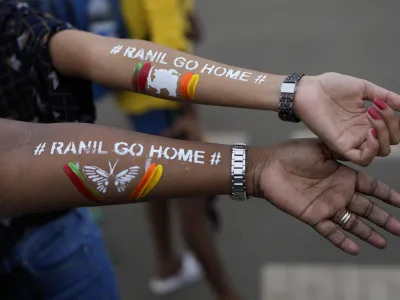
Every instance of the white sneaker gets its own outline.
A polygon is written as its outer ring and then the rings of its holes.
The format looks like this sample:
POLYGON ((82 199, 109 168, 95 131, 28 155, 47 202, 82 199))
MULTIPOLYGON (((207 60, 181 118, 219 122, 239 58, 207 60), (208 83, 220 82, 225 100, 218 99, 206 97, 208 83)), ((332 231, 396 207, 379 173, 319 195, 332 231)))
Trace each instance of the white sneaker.
POLYGON ((189 284, 199 281, 202 277, 202 271, 201 267, 199 263, 193 255, 189 253, 185 253, 182 258, 182 263, 181 268, 177 274, 167 278, 161 279, 154 277, 150 279, 149 284, 149 288, 152 293, 156 295, 164 295, 175 291, 180 289, 189 284))

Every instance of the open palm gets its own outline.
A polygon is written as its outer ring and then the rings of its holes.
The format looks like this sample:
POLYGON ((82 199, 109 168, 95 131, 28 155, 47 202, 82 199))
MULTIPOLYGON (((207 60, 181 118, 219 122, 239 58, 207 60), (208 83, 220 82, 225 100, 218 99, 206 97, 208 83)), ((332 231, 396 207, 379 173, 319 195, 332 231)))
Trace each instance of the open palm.
POLYGON ((352 213, 349 221, 342 228, 378 248, 383 248, 387 245, 385 239, 377 232, 364 222, 361 218, 367 219, 393 234, 400 235, 400 223, 381 208, 362 195, 371 195, 383 201, 400 207, 400 195, 392 190, 388 186, 365 173, 359 172, 336 161, 333 157, 333 153, 319 139, 304 139, 285 142, 275 147, 268 156, 267 163, 260 173, 259 178, 259 196, 264 197, 281 210, 295 217, 311 226, 322 235, 338 247, 351 254, 358 254, 359 246, 346 236, 338 224, 348 209, 352 213))

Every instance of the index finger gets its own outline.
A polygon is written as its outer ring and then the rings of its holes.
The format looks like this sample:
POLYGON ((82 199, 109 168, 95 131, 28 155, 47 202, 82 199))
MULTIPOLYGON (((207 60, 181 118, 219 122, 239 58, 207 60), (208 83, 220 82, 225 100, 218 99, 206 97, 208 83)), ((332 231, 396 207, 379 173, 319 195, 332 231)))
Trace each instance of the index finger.
POLYGON ((400 95, 397 94, 379 86, 373 83, 366 80, 364 80, 364 85, 365 85, 363 98, 370 101, 374 101, 377 98, 382 101, 384 102, 395 111, 400 111, 400 95))
POLYGON ((356 181, 356 191, 360 193, 374 197, 393 206, 400 207, 400 194, 394 190, 386 184, 376 179, 367 173, 363 172, 357 172, 356 181))

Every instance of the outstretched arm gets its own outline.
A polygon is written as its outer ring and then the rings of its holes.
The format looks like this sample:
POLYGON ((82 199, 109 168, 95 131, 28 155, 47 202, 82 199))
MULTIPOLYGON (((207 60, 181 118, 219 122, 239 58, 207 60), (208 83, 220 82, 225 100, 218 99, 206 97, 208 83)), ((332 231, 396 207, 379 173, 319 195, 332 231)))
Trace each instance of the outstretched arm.
MULTIPOLYGON (((0 218, 27 213, 82 206, 133 203, 162 198, 225 194, 230 192, 230 179, 231 151, 229 146, 169 139, 95 125, 87 124, 33 124, 0 119, 0 160, 2 180, 0 182, 0 218)), ((251 148, 249 152, 248 173, 248 182, 251 183, 252 162, 261 150, 251 148)))
MULTIPOLYGON (((225 65, 174 50, 145 41, 112 39, 72 30, 56 34, 50 43, 53 60, 57 68, 63 73, 89 78, 100 83, 167 99, 187 101, 194 103, 278 111, 281 85, 285 76, 272 75, 225 65), (87 68, 81 67, 84 61, 87 68)), ((400 96, 364 80, 339 74, 327 73, 317 76, 306 76, 299 81, 294 102, 282 102, 282 106, 291 110, 319 137, 334 151, 349 161, 365 166, 373 160, 372 149, 367 146, 366 139, 369 129, 378 126, 386 127, 385 133, 377 136, 380 146, 378 156, 387 156, 390 151, 390 145, 398 144, 400 140, 400 131, 398 125, 398 118, 390 107, 400 111, 400 96), (375 106, 367 111, 364 100, 375 101, 375 106)), ((286 115, 283 109, 282 116, 286 115)))
POLYGON ((286 76, 279 76, 226 65, 202 58, 147 41, 110 38, 75 30, 68 30, 57 34, 51 40, 50 49, 54 64, 59 71, 65 74, 88 78, 99 83, 117 88, 136 91, 154 96, 173 100, 194 101, 193 103, 269 110, 277 111, 280 92, 280 85, 286 76), (140 63, 145 64, 147 61, 150 65, 151 71, 144 66, 137 76, 144 80, 137 86, 132 86, 132 77, 133 69, 140 63), (194 84, 198 78, 198 83, 194 84))
MULTIPOLYGON (((228 66, 144 41, 107 38, 71 29, 44 35, 42 39, 25 49, 33 58, 37 58, 36 51, 48 51, 48 44, 52 61, 57 70, 67 76, 81 77, 117 88, 128 89, 162 98, 214 105, 260 109, 277 111, 281 84, 285 77, 228 66)), ((281 117, 290 116, 294 113, 302 121, 335 152, 349 161, 365 166, 372 162, 374 150, 368 146, 367 138, 369 130, 373 128, 382 128, 382 134, 376 134, 379 144, 379 151, 374 155, 385 156, 389 154, 391 144, 398 144, 400 140, 400 132, 397 116, 392 109, 400 110, 400 96, 365 80, 340 74, 327 73, 317 76, 305 76, 299 81, 295 95, 293 95, 293 85, 289 83, 284 89, 294 101, 286 99, 282 104, 281 117), (366 110, 365 100, 375 102, 375 106, 366 110)), ((4 5, 12 14, 16 10, 23 10, 20 19, 23 25, 26 21, 45 22, 51 17, 27 8, 25 4, 8 0, 4 5)), ((19 26, 18 38, 29 36, 29 27, 19 26)), ((64 29, 69 27, 59 21, 55 21, 64 29)))
MULTIPOLYGON (((191 195, 205 195, 226 194, 230 192, 230 146, 173 140, 94 125, 78 124, 62 124, 42 125, 0 120, 0 162, 2 179, 0 183, 0 218, 32 212, 40 212, 82 206, 130 203, 191 195)), ((362 221, 363 218, 400 237, 400 222, 364 196, 373 196, 395 206, 400 207, 400 195, 388 186, 365 173, 356 171, 333 160, 333 154, 320 141, 303 139, 284 143, 268 148, 251 148, 248 152, 247 178, 248 194, 264 198, 283 211, 308 224, 341 249, 351 254, 357 254, 360 248, 344 234, 342 229, 379 248, 384 248, 387 242, 378 232, 362 221)), ((377 152, 379 144, 370 132, 369 139, 377 152)))

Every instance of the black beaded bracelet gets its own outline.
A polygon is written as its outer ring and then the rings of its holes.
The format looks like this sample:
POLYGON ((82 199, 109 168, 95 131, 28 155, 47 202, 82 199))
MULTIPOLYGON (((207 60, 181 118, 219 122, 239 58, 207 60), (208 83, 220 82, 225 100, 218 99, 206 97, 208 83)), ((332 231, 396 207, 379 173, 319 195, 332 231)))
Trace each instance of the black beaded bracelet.
POLYGON ((283 82, 281 86, 281 92, 279 104, 278 109, 278 115, 281 120, 289 122, 293 122, 297 123, 301 121, 294 113, 293 106, 297 84, 304 75, 305 74, 293 73, 286 78, 283 82))

